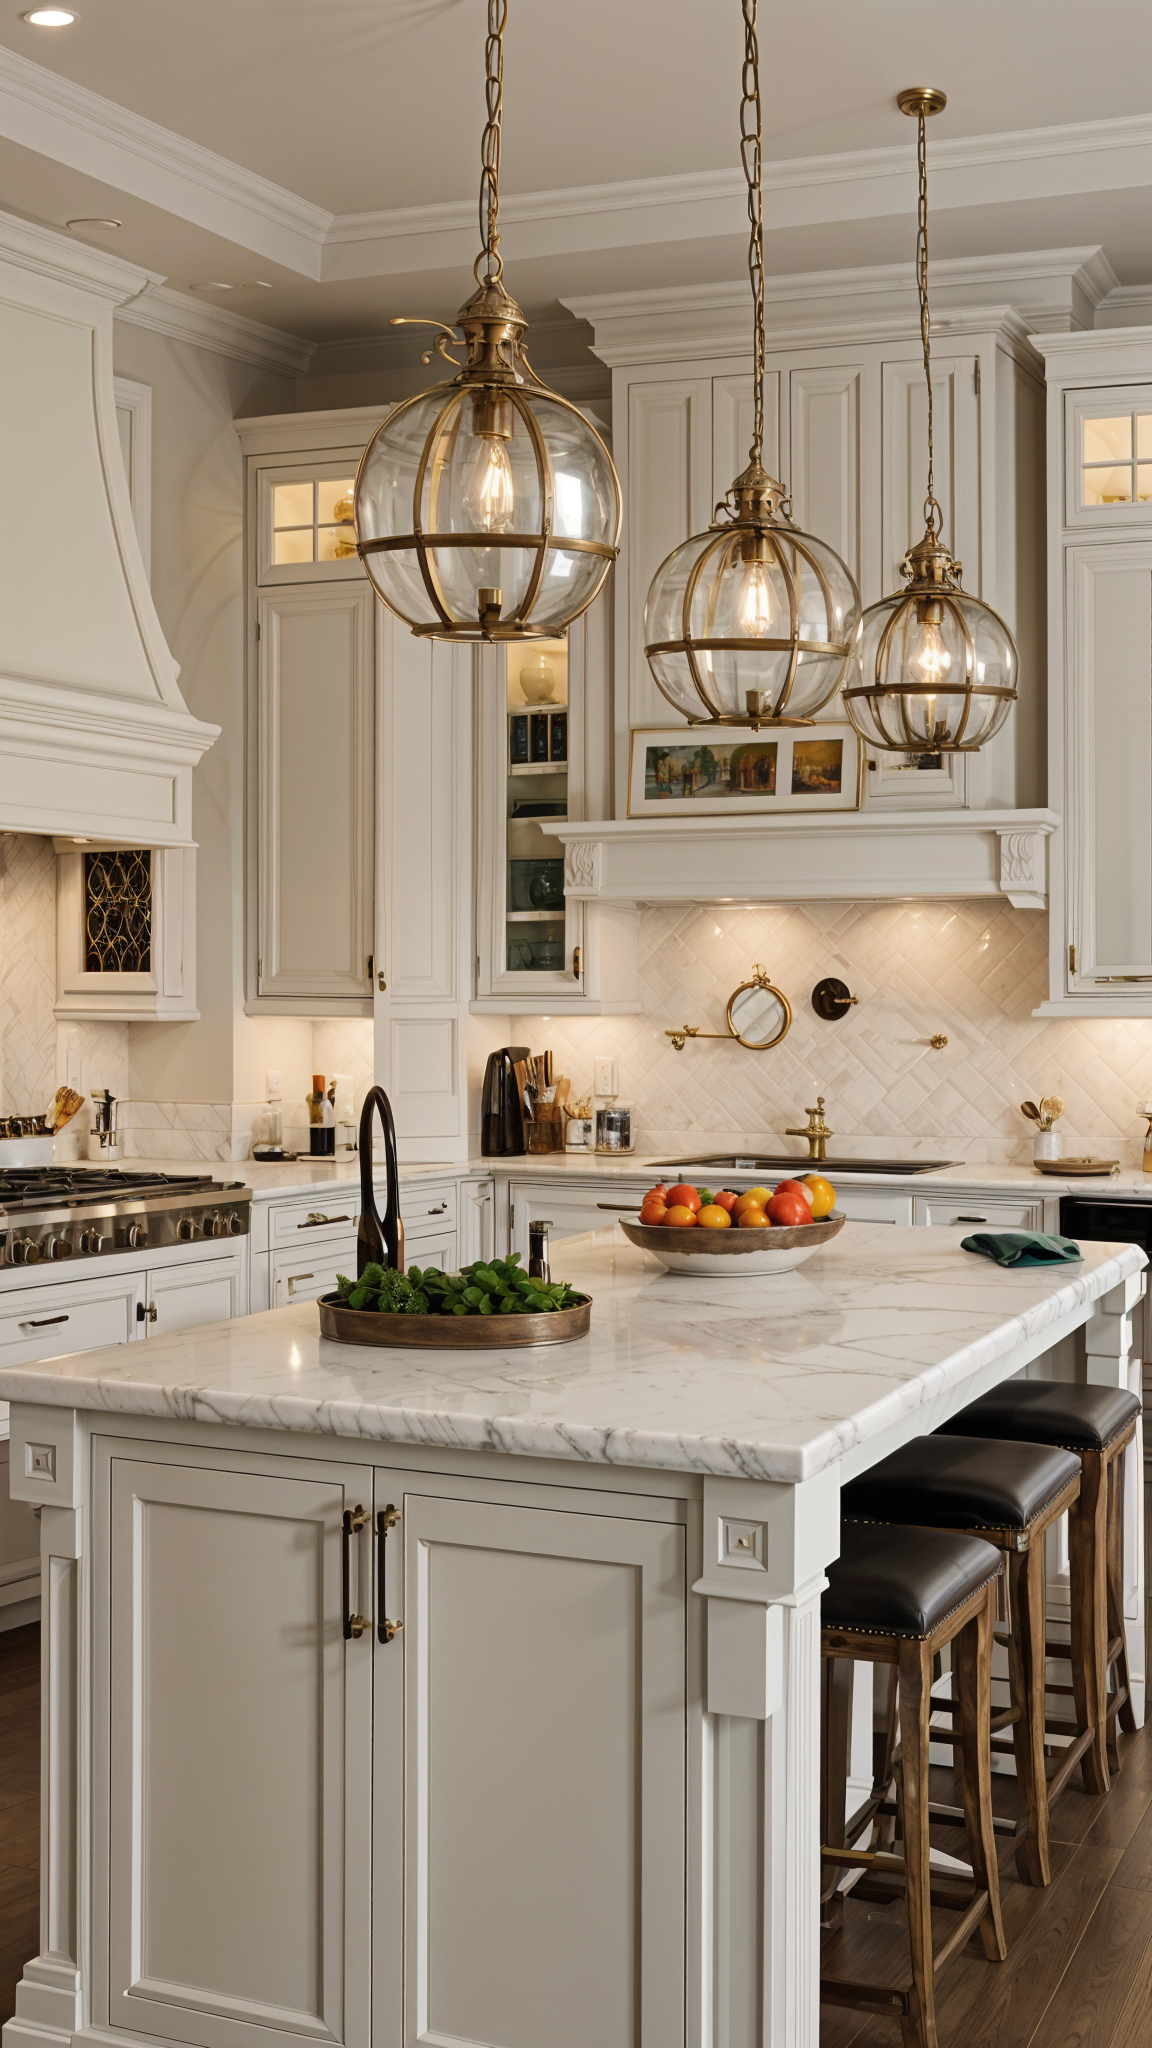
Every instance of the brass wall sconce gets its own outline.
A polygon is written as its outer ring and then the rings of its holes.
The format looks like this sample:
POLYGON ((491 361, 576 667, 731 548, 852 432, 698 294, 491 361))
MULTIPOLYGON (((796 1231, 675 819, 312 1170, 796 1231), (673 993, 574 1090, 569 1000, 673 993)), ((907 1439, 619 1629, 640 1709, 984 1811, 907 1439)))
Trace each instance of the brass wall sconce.
POLYGON ((858 1004, 859 999, 850 993, 845 983, 834 977, 825 977, 813 989, 811 998, 812 1006, 817 1015, 826 1021, 837 1021, 845 1016, 849 1007, 858 1004))
POLYGON ((941 1050, 947 1047, 948 1043, 948 1039, 946 1035, 938 1032, 934 1034, 929 1038, 928 1043, 931 1048, 935 1050, 941 1050))
POLYGON ((749 981, 739 985, 730 998, 726 1010, 727 1031, 718 1033, 687 1025, 665 1031, 675 1049, 682 1052, 688 1039, 706 1039, 733 1040, 749 1050, 766 1050, 779 1043, 787 1033, 792 1021, 791 1005, 785 995, 770 982, 766 970, 757 963, 749 981))

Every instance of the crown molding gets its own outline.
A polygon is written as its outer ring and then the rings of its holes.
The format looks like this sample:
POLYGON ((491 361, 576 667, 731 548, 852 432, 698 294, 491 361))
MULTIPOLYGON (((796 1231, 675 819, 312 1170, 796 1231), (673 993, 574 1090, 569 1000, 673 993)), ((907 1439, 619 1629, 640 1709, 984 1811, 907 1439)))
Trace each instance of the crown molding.
POLYGON ((111 253, 80 242, 57 228, 7 211, 0 211, 0 237, 5 261, 59 284, 82 287, 85 291, 111 302, 116 308, 141 292, 164 281, 161 276, 111 253))
MULTIPOLYGON (((1086 328, 1116 285, 1113 268, 1098 245, 932 262, 930 275, 934 331, 943 334, 1001 325, 1022 342, 1033 329, 1086 328)), ((747 279, 711 286, 663 288, 563 300, 566 309, 594 329, 593 352, 612 368, 640 362, 677 362, 699 355, 747 355, 750 348, 750 291, 747 279)), ((903 336, 918 325, 918 303, 912 262, 779 276, 765 281, 768 348, 903 336)))
MULTIPOLYGON (((1099 327, 1092 333, 1056 333, 1034 336, 1033 344, 1045 362, 1046 380, 1051 387, 1085 382, 1106 385, 1142 383, 1147 381, 1152 360, 1152 325, 1127 325, 1099 327)), ((1152 313, 1152 300, 1147 305, 1152 313)))
POLYGON ((1098 310, 1096 322, 1097 327, 1111 329, 1144 325, 1152 321, 1152 285, 1139 285, 1123 286, 1117 285, 1107 296, 1098 310))
POLYGON ((307 373, 317 345, 301 337, 260 323, 220 306, 206 305, 159 282, 155 282, 126 304, 119 306, 114 317, 248 364, 293 376, 303 376, 307 373))
POLYGON ((0 46, 0 135, 190 222, 303 275, 320 280, 323 243, 334 217, 330 212, 213 152, 11 51, 0 46))

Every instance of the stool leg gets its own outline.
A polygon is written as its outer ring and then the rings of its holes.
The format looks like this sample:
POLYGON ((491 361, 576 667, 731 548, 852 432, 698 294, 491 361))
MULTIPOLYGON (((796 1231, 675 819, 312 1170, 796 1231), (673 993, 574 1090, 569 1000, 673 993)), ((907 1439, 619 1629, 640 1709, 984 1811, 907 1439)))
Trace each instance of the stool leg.
MULTIPOLYGON (((833 1848, 844 1848, 851 1715, 854 1666, 849 1659, 828 1655, 823 1658, 821 1807, 820 1824, 822 1845, 833 1848)), ((828 1929, 842 1922, 844 1901, 837 1888, 846 1874, 843 1866, 829 1864, 822 1874, 821 1903, 821 1925, 828 1929)))
POLYGON ((1111 1769, 1119 1771, 1119 1760, 1116 1748, 1116 1727, 1128 1733, 1136 1732, 1126 1645, 1124 1614, 1123 1558, 1125 1485, 1127 1446, 1110 1456, 1108 1468, 1107 1537, 1107 1631, 1109 1638, 1118 1638, 1121 1646, 1115 1667, 1115 1683, 1126 1695, 1115 1719, 1109 1722, 1108 1753, 1111 1769))
POLYGON ((1028 1819, 1027 1835, 1016 1851, 1017 1872, 1024 1882, 1043 1887, 1050 1883, 1047 1786, 1045 1758, 1045 1605, 1044 1546, 1041 1538, 1024 1553, 1010 1552, 1008 1558, 1011 1622, 1011 1665, 1013 1704, 1017 1715, 1012 1731, 1017 1775, 1028 1819))
POLYGON ((985 1954, 990 1960, 1004 1960, 1006 1953, 999 1894, 999 1877, 992 1813, 990 1731, 992 1645, 995 1615, 995 1584, 983 1608, 954 1641, 952 1648, 957 1696, 961 1706, 960 1725, 963 1741, 963 1791, 965 1822, 975 1890, 988 1892, 989 1907, 978 1926, 985 1954))
POLYGON ((1096 1738, 1083 1757, 1081 1766, 1086 1791, 1101 1794, 1110 1789, 1106 1742, 1107 1530, 1107 1477, 1103 1453, 1083 1451, 1080 1495, 1069 1511, 1069 1542, 1071 1609, 1071 1657, 1076 1717, 1080 1731, 1093 1727, 1096 1738))
POLYGON ((901 2021, 904 2048, 939 2048, 935 2022, 929 1850, 929 1732, 932 1658, 924 1643, 902 1640, 898 1649, 899 1692, 899 1723, 903 1788, 903 1819, 907 1912, 912 1968, 911 2013, 901 2021))

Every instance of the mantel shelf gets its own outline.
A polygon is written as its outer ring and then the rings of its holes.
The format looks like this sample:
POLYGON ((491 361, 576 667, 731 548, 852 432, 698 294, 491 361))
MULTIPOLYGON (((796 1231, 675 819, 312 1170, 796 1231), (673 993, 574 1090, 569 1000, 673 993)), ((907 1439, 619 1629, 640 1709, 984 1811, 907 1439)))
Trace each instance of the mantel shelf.
POLYGON ((1054 811, 1039 809, 924 811, 898 814, 793 812, 774 817, 749 816, 587 821, 539 821, 542 830, 564 843, 566 895, 580 899, 621 904, 672 902, 768 902, 847 899, 872 901, 917 898, 1005 898, 1018 908, 1044 910, 1047 906, 1047 841, 1060 822, 1054 811))

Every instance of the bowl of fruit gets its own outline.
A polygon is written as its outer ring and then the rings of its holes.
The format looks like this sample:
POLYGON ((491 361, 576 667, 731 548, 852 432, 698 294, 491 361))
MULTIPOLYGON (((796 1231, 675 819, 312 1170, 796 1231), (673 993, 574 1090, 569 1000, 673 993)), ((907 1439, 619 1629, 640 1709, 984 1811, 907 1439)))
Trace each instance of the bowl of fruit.
POLYGON ((646 1192, 637 1221, 622 1218, 620 1226, 631 1243, 652 1252, 670 1272, 682 1274, 718 1271, 746 1278, 792 1270, 840 1232, 847 1218, 835 1213, 835 1190, 821 1174, 781 1180, 773 1189, 759 1184, 744 1191, 702 1188, 686 1183, 658 1184, 646 1192))

